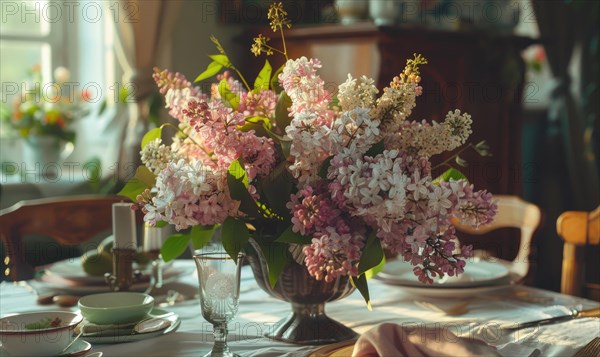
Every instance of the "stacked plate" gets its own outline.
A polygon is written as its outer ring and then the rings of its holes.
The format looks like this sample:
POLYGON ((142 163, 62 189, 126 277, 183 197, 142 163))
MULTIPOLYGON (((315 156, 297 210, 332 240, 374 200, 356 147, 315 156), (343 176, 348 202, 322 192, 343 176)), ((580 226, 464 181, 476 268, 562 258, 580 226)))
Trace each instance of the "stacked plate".
MULTIPOLYGON (((106 292, 108 288, 105 278, 101 276, 92 276, 87 274, 83 271, 80 258, 70 258, 52 264, 44 268, 44 273, 39 280, 46 282, 51 283, 54 290, 66 293, 83 295, 102 292, 106 292)), ((167 263, 163 269, 163 282, 167 282, 172 281, 186 273, 192 273, 189 268, 182 267, 172 263, 167 263)), ((141 271, 140 280, 131 286, 130 291, 143 291, 149 286, 150 274, 150 267, 141 271)))
POLYGON ((434 279, 433 284, 426 284, 419 282, 413 271, 413 266, 406 262, 398 260, 388 262, 382 272, 377 275, 377 278, 388 284, 402 286, 405 291, 418 295, 442 297, 457 296, 494 290, 512 284, 515 280, 508 267, 510 263, 498 260, 494 261, 476 260, 467 262, 464 273, 456 277, 452 277, 446 276, 440 279, 434 279))

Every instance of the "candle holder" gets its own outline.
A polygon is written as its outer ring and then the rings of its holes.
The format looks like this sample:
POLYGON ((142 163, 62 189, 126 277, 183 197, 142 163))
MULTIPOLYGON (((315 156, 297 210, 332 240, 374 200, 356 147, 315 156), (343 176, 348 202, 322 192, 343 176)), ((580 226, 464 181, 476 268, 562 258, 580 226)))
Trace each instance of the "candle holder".
POLYGON ((133 271, 133 261, 136 255, 136 250, 130 249, 126 249, 112 248, 113 260, 113 274, 106 273, 105 278, 112 291, 127 291, 134 282, 135 281, 139 280, 140 274, 139 270, 133 271))

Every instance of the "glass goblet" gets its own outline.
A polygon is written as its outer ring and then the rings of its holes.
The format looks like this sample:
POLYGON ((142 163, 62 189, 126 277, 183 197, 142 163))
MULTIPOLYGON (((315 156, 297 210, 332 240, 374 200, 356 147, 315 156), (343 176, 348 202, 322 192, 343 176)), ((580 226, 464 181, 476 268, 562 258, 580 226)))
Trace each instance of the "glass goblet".
POLYGON ((211 252, 196 255, 193 257, 197 267, 199 283, 199 292, 202 314, 205 319, 213 325, 214 344, 211 352, 205 355, 205 357, 238 356, 230 351, 227 344, 227 323, 237 314, 239 303, 240 281, 240 276, 242 261, 244 256, 240 253, 236 262, 225 252, 211 252))

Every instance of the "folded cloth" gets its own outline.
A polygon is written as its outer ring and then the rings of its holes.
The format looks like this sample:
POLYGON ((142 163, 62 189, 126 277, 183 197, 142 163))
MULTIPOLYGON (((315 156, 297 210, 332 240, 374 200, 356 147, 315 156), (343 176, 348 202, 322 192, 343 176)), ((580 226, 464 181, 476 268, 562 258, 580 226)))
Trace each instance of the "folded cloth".
POLYGON ((484 342, 477 339, 458 337, 446 328, 434 327, 423 325, 402 326, 390 323, 384 323, 373 328, 362 335, 355 344, 352 357, 415 357, 438 356, 500 356, 494 347, 488 345, 484 342))

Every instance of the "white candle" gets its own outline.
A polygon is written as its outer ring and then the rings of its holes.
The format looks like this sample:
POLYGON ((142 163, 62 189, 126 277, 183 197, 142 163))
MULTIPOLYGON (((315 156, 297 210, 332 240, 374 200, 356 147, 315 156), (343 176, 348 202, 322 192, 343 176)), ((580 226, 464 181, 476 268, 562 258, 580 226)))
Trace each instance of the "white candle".
POLYGON ((137 248, 135 213, 131 208, 131 204, 127 203, 115 203, 112 207, 113 231, 114 238, 115 240, 114 247, 120 249, 127 249, 136 250, 137 248))
POLYGON ((144 251, 154 251, 159 250, 166 239, 171 233, 171 226, 167 225, 167 226, 161 228, 145 224, 144 227, 144 238, 143 247, 144 251))

